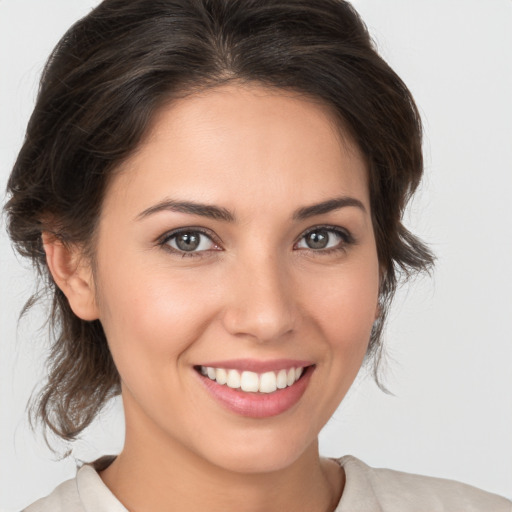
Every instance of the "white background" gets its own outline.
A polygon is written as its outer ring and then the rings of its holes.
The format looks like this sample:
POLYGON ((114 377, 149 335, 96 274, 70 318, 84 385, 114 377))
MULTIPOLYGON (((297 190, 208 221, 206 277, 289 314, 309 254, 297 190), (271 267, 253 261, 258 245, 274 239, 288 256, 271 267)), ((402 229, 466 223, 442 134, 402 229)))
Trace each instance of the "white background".
MULTIPOLYGON (((512 498, 512 233, 512 0, 358 0, 354 3, 367 23, 381 52, 409 86, 420 107, 425 125, 426 178, 407 215, 407 224, 429 243, 439 257, 434 278, 420 280, 399 294, 386 337, 387 351, 386 382, 396 396, 383 395, 368 377, 360 379, 321 436, 322 453, 335 456, 351 453, 373 465, 460 480, 512 498)), ((56 462, 40 437, 30 433, 24 407, 32 390, 43 375, 45 329, 38 331, 42 316, 33 314, 17 326, 18 313, 33 287, 33 275, 19 264, 2 229, 0 235, 0 511, 12 512, 52 490, 60 481, 74 474, 74 459, 56 462)), ((0 185, 2 194, 34 101, 39 75, 47 55, 69 25, 98 3, 94 0, 0 0, 0 185)), ((74 455, 85 460, 119 450, 122 445, 122 419, 117 402, 78 444, 74 455)))

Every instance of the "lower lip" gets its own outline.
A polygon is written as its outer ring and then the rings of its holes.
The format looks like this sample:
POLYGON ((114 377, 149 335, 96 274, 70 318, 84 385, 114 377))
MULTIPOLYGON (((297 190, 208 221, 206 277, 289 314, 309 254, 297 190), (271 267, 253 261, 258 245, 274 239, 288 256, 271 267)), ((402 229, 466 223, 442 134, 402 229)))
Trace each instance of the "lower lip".
POLYGON ((309 383, 312 374, 314 370, 314 365, 306 368, 301 378, 292 385, 283 389, 279 389, 272 393, 267 393, 245 392, 233 389, 225 385, 220 385, 215 381, 208 378, 197 372, 196 373, 200 379, 210 396, 212 397, 227 409, 239 415, 252 418, 265 418, 279 415, 292 408, 300 399, 304 393, 309 383))

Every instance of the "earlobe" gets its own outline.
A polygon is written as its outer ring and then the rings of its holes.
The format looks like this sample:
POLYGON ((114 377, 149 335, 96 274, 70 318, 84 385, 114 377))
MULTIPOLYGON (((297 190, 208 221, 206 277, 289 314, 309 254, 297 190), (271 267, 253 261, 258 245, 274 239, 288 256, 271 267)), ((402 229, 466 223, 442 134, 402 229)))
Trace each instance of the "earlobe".
POLYGON ((84 265, 82 256, 78 247, 74 246, 69 246, 62 242, 59 238, 52 234, 47 232, 42 232, 42 238, 43 246, 45 251, 47 264, 49 269, 56 284, 67 298, 73 312, 80 318, 87 321, 97 320, 99 316, 95 298, 94 284, 92 270, 89 265, 84 265))

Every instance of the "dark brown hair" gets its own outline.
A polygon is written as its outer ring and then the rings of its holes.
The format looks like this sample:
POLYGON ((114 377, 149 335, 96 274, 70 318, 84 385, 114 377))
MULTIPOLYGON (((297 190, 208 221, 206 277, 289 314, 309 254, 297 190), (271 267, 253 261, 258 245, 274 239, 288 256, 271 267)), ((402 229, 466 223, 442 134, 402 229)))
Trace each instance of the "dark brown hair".
POLYGON ((250 82, 304 93, 329 105, 362 150, 368 162, 372 216, 380 264, 383 272, 380 294, 381 314, 372 331, 368 354, 377 366, 383 322, 399 279, 429 268, 434 259, 428 249, 403 226, 401 220, 408 199, 418 186, 422 174, 421 121, 412 96, 401 80, 377 53, 362 20, 348 2, 338 0, 105 0, 65 34, 51 55, 42 75, 37 101, 27 129, 26 137, 8 182, 9 201, 6 206, 9 234, 19 252, 33 261, 53 302, 50 315, 53 337, 48 380, 39 397, 36 412, 51 431, 68 440, 74 439, 92 420, 108 399, 120 392, 119 380, 100 321, 85 322, 73 314, 63 293, 56 286, 48 270, 40 234, 47 230, 68 244, 80 244, 94 253, 93 238, 109 176, 137 147, 158 107, 174 98, 231 81, 250 82))

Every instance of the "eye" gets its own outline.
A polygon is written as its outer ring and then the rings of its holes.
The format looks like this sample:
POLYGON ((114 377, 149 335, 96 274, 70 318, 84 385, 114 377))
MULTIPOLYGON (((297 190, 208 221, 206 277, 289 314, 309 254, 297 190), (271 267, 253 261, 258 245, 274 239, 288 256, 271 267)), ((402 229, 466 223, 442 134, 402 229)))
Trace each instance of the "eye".
POLYGON ((309 249, 314 251, 343 249, 345 245, 353 242, 352 237, 346 232, 338 228, 320 227, 311 230, 304 234, 296 245, 296 249, 309 249))
POLYGON ((211 250, 218 250, 219 248, 217 244, 213 241, 211 237, 199 230, 188 229, 168 234, 162 241, 161 244, 170 248, 171 250, 185 254, 188 253, 196 253, 211 250))

